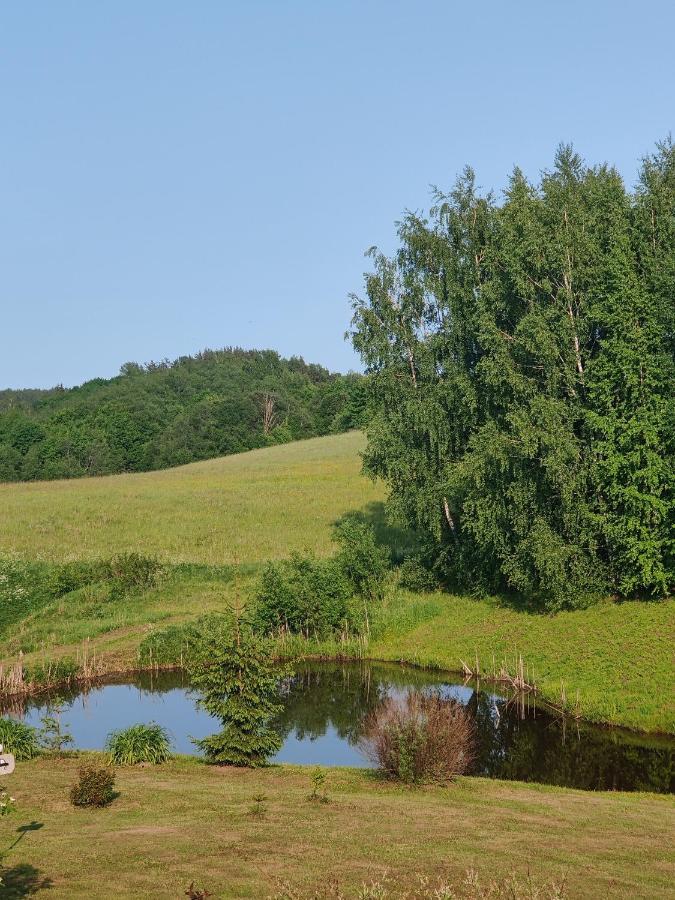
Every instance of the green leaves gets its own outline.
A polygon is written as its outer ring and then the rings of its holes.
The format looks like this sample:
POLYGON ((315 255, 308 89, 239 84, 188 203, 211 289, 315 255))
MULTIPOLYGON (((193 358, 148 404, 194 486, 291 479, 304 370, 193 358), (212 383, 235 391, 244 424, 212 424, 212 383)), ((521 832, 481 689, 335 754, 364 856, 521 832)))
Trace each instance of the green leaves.
POLYGON ((213 716, 221 720, 224 728, 218 733, 193 742, 203 751, 210 762, 238 766, 258 767, 265 764, 268 758, 279 750, 282 744, 282 739, 271 723, 282 707, 278 700, 280 681, 289 673, 287 668, 277 664, 272 657, 270 644, 256 636, 248 625, 236 617, 228 625, 205 635, 195 653, 190 668, 192 684, 201 692, 197 702, 213 716))
POLYGON ((374 254, 375 268, 366 279, 366 298, 354 298, 352 341, 367 365, 371 420, 365 470, 389 482, 392 511, 429 535, 448 580, 466 589, 512 591, 550 609, 581 604, 597 594, 614 592, 627 596, 666 593, 672 580, 672 534, 673 382, 673 298, 675 294, 675 148, 668 142, 646 161, 637 194, 629 195, 616 171, 606 166, 588 168, 569 146, 559 148, 553 168, 534 186, 516 169, 501 207, 478 193, 469 169, 448 195, 437 192, 428 220, 408 213, 399 228, 401 246, 393 259, 374 254))

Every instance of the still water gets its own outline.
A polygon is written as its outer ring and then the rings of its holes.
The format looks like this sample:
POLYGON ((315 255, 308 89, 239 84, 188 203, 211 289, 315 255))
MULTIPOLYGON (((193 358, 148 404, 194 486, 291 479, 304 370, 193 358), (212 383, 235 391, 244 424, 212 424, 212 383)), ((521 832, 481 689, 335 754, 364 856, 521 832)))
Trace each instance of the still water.
MULTIPOLYGON (((638 790, 674 792, 673 767, 675 740, 643 736, 562 719, 533 706, 525 706, 489 688, 455 682, 447 675, 392 665, 361 663, 309 663, 298 666, 296 675, 285 684, 282 692, 283 708, 277 723, 285 741, 274 762, 368 767, 358 747, 363 719, 384 697, 400 695, 411 689, 435 690, 466 705, 475 719, 477 736, 477 759, 472 773, 489 777, 537 782, 596 790, 638 790)), ((218 722, 196 706, 197 695, 181 673, 142 674, 130 682, 100 685, 66 696, 61 720, 73 737, 76 748, 102 749, 108 732, 140 722, 157 722, 169 730, 175 752, 193 754, 197 752, 190 739, 204 737, 218 729, 218 722)), ((37 727, 47 711, 48 702, 43 696, 12 711, 37 727)))

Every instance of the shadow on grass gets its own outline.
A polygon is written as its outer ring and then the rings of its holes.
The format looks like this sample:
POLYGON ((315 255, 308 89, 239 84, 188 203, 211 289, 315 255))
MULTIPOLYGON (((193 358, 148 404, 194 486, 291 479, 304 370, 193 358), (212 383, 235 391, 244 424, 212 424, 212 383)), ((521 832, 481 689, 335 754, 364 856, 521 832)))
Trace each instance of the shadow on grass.
POLYGON ((405 556, 416 551, 419 547, 419 538, 413 530, 402 526, 394 525, 388 522, 384 502, 375 501, 369 503, 362 509, 349 511, 333 523, 336 527, 346 520, 354 520, 371 526, 378 544, 387 548, 391 555, 392 563, 399 564, 405 556))
POLYGON ((53 886, 53 881, 49 878, 41 875, 40 871, 31 865, 27 864, 18 864, 9 868, 0 868, 0 896, 5 900, 13 900, 13 898, 21 898, 34 895, 53 886))

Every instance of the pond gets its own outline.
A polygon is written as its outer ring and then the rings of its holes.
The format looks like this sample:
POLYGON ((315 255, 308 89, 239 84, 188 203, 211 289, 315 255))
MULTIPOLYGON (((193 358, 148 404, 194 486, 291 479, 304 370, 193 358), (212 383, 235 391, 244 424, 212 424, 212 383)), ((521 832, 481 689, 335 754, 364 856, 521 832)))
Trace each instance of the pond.
MULTIPOLYGON (((545 783, 594 790, 638 790, 673 793, 673 764, 675 740, 640 735, 563 719, 486 687, 467 682, 459 684, 446 674, 393 665, 362 663, 303 663, 282 690, 283 710, 277 723, 285 741, 274 762, 368 767, 358 747, 363 719, 384 697, 400 695, 411 689, 436 690, 463 703, 475 718, 477 729, 477 757, 472 774, 504 779, 545 783)), ((140 675, 129 681, 96 685, 64 697, 65 703, 61 718, 79 749, 101 749, 109 731, 140 722, 156 722, 169 729, 175 752, 193 754, 197 752, 190 738, 201 738, 216 730, 219 724, 195 704, 196 695, 181 672, 140 675)), ((47 711, 48 700, 43 697, 27 700, 12 711, 37 727, 47 711)))

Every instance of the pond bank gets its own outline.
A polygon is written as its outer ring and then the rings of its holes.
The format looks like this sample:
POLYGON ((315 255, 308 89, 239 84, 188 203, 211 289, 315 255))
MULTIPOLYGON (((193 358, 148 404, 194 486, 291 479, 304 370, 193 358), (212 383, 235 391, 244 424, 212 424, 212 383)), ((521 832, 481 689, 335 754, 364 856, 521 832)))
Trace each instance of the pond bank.
MULTIPOLYGON (((387 697, 402 697, 410 690, 435 692, 464 704, 475 726, 475 761, 471 774, 595 790, 609 789, 666 792, 673 790, 672 777, 675 741, 602 728, 556 716, 533 704, 529 695, 508 695, 477 682, 463 681, 439 673, 390 664, 372 664, 364 661, 339 663, 298 662, 294 676, 283 681, 280 693, 282 708, 275 725, 283 740, 283 747, 273 761, 306 764, 369 766, 358 745, 364 720, 387 697)), ((183 753, 197 753, 191 738, 202 738, 218 729, 218 722, 196 707, 196 696, 183 672, 164 671, 108 680, 58 693, 62 704, 61 719, 78 749, 101 750, 110 731, 142 722, 155 722, 168 729, 174 750, 183 753)), ((49 709, 49 696, 19 699, 8 711, 36 728, 49 709)))

